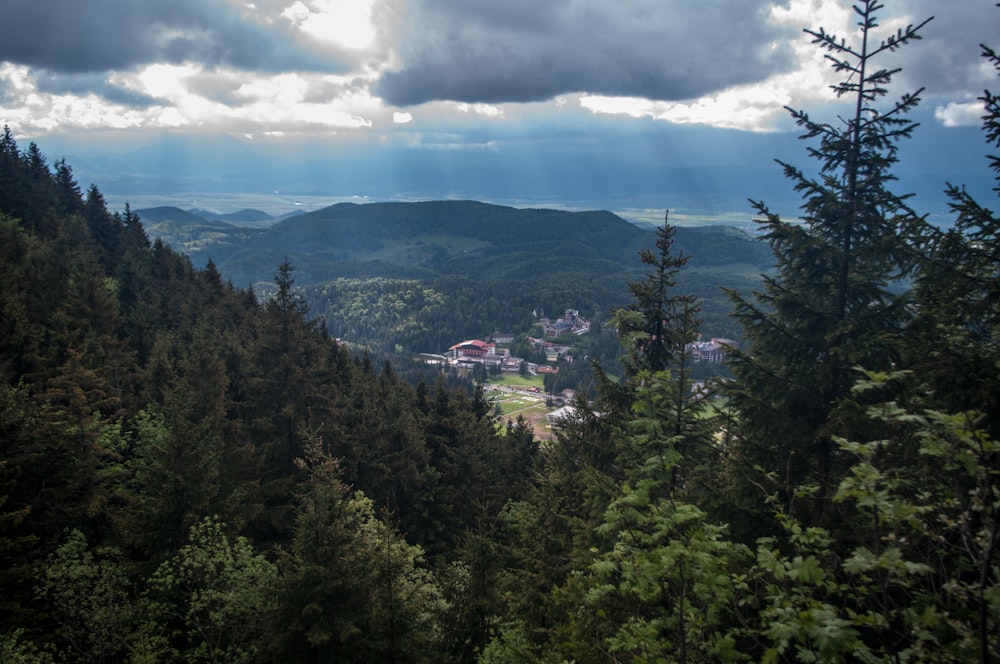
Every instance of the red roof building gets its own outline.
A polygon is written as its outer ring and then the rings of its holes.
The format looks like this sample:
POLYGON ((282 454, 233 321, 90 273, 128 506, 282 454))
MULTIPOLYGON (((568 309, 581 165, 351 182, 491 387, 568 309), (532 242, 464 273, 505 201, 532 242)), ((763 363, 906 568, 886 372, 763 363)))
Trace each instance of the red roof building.
POLYGON ((454 345, 448 350, 448 356, 457 359, 466 357, 469 358, 481 358, 488 354, 492 354, 495 346, 480 340, 467 340, 454 345))

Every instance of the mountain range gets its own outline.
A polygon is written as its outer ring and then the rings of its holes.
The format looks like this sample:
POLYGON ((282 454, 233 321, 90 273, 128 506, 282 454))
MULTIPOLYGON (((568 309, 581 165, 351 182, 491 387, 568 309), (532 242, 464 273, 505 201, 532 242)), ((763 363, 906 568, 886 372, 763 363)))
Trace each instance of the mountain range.
MULTIPOLYGON (((569 275, 606 279, 640 269, 638 251, 655 246, 655 230, 632 223, 608 211, 573 211, 510 207, 471 201, 428 201, 411 203, 341 203, 311 212, 295 212, 280 218, 254 209, 223 215, 202 210, 161 207, 136 210, 151 238, 159 238, 185 254, 200 268, 211 258, 222 274, 238 285, 269 281, 277 265, 287 259, 297 266, 299 284, 319 283, 342 277, 370 277, 387 276, 422 278, 445 275, 462 275, 478 278, 556 278, 569 275)), ((732 265, 765 269, 772 261, 769 249, 746 233, 725 225, 678 228, 677 247, 692 257, 691 268, 723 270, 732 265)))

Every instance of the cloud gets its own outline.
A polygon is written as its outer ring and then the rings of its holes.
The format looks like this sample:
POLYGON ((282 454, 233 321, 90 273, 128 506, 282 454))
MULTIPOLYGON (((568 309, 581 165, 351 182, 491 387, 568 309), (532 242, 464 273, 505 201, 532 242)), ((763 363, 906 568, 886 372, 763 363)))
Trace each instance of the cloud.
POLYGON ((982 122, 982 118, 985 114, 986 110, 982 102, 952 102, 935 108, 934 115, 939 122, 946 127, 973 126, 979 126, 982 122))
MULTIPOLYGON (((566 122, 570 106, 581 124, 614 116, 643 128, 646 124, 705 125, 757 132, 792 131, 784 106, 836 114, 829 85, 840 78, 801 29, 823 27, 852 40, 857 18, 844 0, 461 0, 8 0, 0 30, 0 117, 22 131, 40 132, 73 127, 212 127, 253 134, 310 132, 344 134, 346 128, 415 132, 441 121, 462 128, 512 126, 522 122, 566 122), (418 117, 401 124, 405 110, 422 103, 418 117)), ((923 30, 924 40, 887 57, 882 65, 904 68, 891 87, 890 98, 926 85, 925 102, 948 127, 973 121, 966 105, 997 79, 979 56, 978 41, 996 45, 996 0, 966 0, 943 7, 938 0, 895 0, 880 12, 883 36, 937 12, 939 16, 923 30)))
POLYGON ((348 2, 337 2, 333 0, 314 0, 314 6, 310 7, 300 0, 296 0, 293 4, 283 10, 281 16, 287 19, 304 32, 319 40, 330 41, 352 50, 362 50, 368 48, 375 42, 377 31, 371 20, 374 0, 352 0, 348 2))
POLYGON ((897 8, 894 3, 884 11, 902 12, 892 27, 902 27, 903 23, 918 23, 933 15, 933 20, 922 29, 923 40, 900 50, 892 64, 903 68, 899 80, 904 89, 924 87, 927 96, 953 96, 996 86, 996 73, 982 59, 979 43, 1000 48, 1000 11, 995 0, 967 0, 944 4, 937 0, 908 0, 906 8, 897 8))
POLYGON ((321 49, 287 21, 277 21, 261 15, 250 6, 223 1, 183 0, 140 2, 133 0, 45 0, 8 0, 4 8, 4 19, 0 24, 0 60, 63 73, 75 73, 125 70, 148 64, 197 62, 210 67, 219 66, 272 72, 287 69, 303 69, 315 71, 345 71, 352 63, 332 49, 321 49))
POLYGON ((41 72, 35 79, 35 85, 38 93, 58 96, 69 95, 84 96, 92 94, 108 102, 133 108, 144 109, 162 103, 162 100, 132 88, 119 77, 100 73, 62 74, 50 72, 41 72))
MULTIPOLYGON (((836 104, 829 87, 842 78, 825 58, 826 52, 810 42, 812 38, 798 31, 804 28, 823 29, 850 43, 858 43, 858 16, 841 0, 793 0, 786 5, 773 5, 770 17, 775 23, 797 29, 798 35, 789 44, 796 63, 793 68, 747 84, 736 85, 690 100, 668 101, 637 97, 583 95, 580 103, 592 112, 662 120, 675 124, 699 124, 753 131, 790 130, 785 106, 807 109, 836 104)), ((994 0, 972 0, 952 7, 920 29, 921 39, 895 51, 878 55, 877 66, 901 71, 895 75, 886 102, 924 86, 923 96, 938 106, 935 117, 946 126, 977 124, 980 120, 967 101, 972 97, 969 91, 995 86, 995 73, 982 58, 975 44, 996 42, 993 18, 1000 18, 994 0)), ((880 10, 873 46, 909 25, 920 24, 942 8, 932 0, 899 1, 888 10, 880 10)))
POLYGON ((401 37, 399 66, 385 74, 375 90, 391 104, 412 105, 434 100, 489 103, 539 101, 574 92, 668 100, 692 99, 730 86, 754 82, 791 66, 790 52, 782 45, 795 31, 768 20, 768 3, 739 0, 628 0, 612 3, 601 0, 553 0, 542 4, 529 0, 467 0, 459 4, 448 0, 415 0, 409 6, 406 31, 401 37))

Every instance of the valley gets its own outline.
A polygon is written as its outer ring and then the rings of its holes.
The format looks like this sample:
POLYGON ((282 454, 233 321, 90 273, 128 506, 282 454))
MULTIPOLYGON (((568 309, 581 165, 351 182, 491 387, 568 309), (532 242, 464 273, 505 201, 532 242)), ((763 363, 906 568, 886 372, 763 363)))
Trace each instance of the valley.
MULTIPOLYGON (((644 274, 637 254, 655 244, 655 230, 648 225, 632 223, 610 212, 506 207, 471 201, 426 201, 411 203, 338 203, 318 210, 277 217, 260 210, 234 210, 225 216, 167 206, 136 210, 150 236, 189 256, 196 268, 212 262, 223 277, 238 287, 252 286, 259 297, 269 296, 276 267, 286 259, 294 269, 295 281, 313 314, 323 318, 331 334, 360 346, 387 353, 441 352, 460 338, 488 337, 497 328, 528 332, 534 308, 558 311, 570 307, 601 320, 627 300, 627 284, 644 274)), ((678 246, 691 260, 681 285, 702 298, 702 315, 708 335, 733 337, 738 333, 728 319, 728 303, 720 288, 752 289, 772 261, 768 248, 733 226, 708 224, 678 228, 678 246)))

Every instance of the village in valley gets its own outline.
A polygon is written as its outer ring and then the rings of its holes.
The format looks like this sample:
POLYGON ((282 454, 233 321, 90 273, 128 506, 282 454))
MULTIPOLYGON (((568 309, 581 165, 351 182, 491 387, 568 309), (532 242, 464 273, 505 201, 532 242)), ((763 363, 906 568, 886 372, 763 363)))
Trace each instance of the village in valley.
MULTIPOLYGON (((564 315, 552 321, 537 309, 534 314, 543 334, 539 337, 525 336, 529 347, 546 358, 545 363, 531 362, 511 354, 510 347, 520 335, 514 333, 494 332, 488 340, 470 339, 455 343, 443 354, 420 354, 424 363, 445 365, 474 378, 494 404, 499 420, 503 423, 516 421, 520 415, 533 427, 536 438, 546 440, 553 438, 553 428, 574 412, 575 389, 565 388, 556 392, 546 391, 544 377, 559 373, 561 363, 571 364, 576 360, 572 339, 590 332, 590 322, 582 317, 577 309, 566 309, 564 315)), ((719 364, 729 349, 736 346, 736 342, 727 339, 713 338, 707 341, 700 340, 688 346, 693 361, 719 364)))

